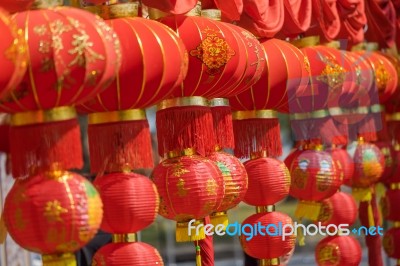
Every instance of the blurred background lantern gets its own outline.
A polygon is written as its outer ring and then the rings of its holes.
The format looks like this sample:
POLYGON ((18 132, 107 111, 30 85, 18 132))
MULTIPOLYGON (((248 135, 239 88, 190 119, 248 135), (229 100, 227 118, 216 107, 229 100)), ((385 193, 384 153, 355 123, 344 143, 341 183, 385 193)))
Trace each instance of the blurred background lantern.
POLYGON ((396 259, 396 266, 400 264, 400 242, 399 244, 400 238, 400 228, 397 226, 388 230, 384 235, 382 243, 384 250, 388 257, 395 259, 396 259))
POLYGON ((344 265, 349 266, 356 266, 360 265, 362 252, 361 247, 359 243, 356 239, 351 236, 328 236, 319 242, 316 248, 315 256, 318 266, 344 265))
POLYGON ((6 198, 4 210, 4 220, 11 237, 21 246, 31 251, 43 254, 44 265, 54 265, 58 262, 64 265, 75 265, 75 257, 72 253, 86 245, 98 231, 102 218, 102 202, 96 190, 87 179, 77 174, 69 172, 55 171, 39 174, 23 180, 17 180, 6 198))
POLYGON ((341 174, 343 175, 342 179, 344 184, 350 182, 354 174, 354 163, 352 159, 348 153, 345 148, 340 148, 334 147, 327 152, 331 152, 330 153, 332 157, 333 161, 335 161, 338 169, 341 174))
POLYGON ((224 187, 220 186, 223 177, 217 165, 212 160, 196 155, 187 155, 164 160, 163 162, 156 166, 152 174, 152 179, 158 189, 160 200, 159 214, 165 218, 177 221, 176 236, 176 241, 181 242, 199 240, 205 238, 203 226, 198 236, 194 229, 188 236, 188 222, 193 219, 196 219, 194 226, 202 223, 204 218, 218 209, 222 202, 224 194, 224 187))
POLYGON ((341 224, 353 225, 357 218, 357 206, 355 200, 349 195, 343 192, 337 192, 332 196, 326 199, 321 202, 321 210, 317 221, 321 222, 322 226, 327 226, 331 224, 338 226, 341 224))
POLYGON ((295 247, 295 237, 294 232, 290 232, 290 227, 284 227, 287 225, 292 225, 293 222, 289 216, 283 213, 273 211, 271 212, 263 212, 255 214, 245 219, 242 224, 245 225, 250 225, 254 228, 255 225, 262 225, 268 228, 269 234, 265 233, 265 235, 258 234, 254 234, 251 239, 247 239, 246 235, 241 233, 240 240, 241 244, 246 254, 260 260, 260 265, 280 265, 279 258, 280 257, 290 252, 295 247), (283 240, 282 236, 278 234, 273 235, 278 232, 278 226, 280 226, 286 230, 287 237, 283 240))
POLYGON ((300 200, 295 215, 298 218, 307 218, 311 220, 317 220, 321 209, 321 201, 330 197, 335 193, 336 193, 342 183, 342 181, 336 165, 329 153, 319 150, 317 146, 315 149, 305 150, 296 152, 296 156, 289 156, 285 161, 286 166, 289 168, 291 179, 290 195, 300 200))
POLYGON ((183 43, 173 31, 161 23, 136 17, 138 12, 138 2, 106 6, 99 6, 98 9, 104 8, 106 17, 114 17, 106 22, 115 31, 121 43, 121 65, 117 77, 113 83, 94 97, 78 108, 83 112, 89 113, 89 124, 88 131, 91 165, 92 173, 120 171, 124 169, 153 168, 153 161, 150 132, 144 109, 153 105, 168 97, 181 83, 186 74, 187 68, 187 53, 183 43), (124 12, 117 8, 124 8, 124 12))
POLYGON ((82 10, 67 7, 63 8, 35 10, 17 13, 14 18, 18 26, 25 31, 25 38, 28 45, 29 62, 28 71, 22 83, 1 101, 0 108, 3 112, 12 113, 11 123, 10 140, 14 177, 24 177, 42 170, 46 170, 56 164, 62 169, 80 168, 82 164, 79 126, 77 122, 75 109, 71 105, 79 103, 94 95, 100 90, 104 88, 112 81, 119 66, 118 48, 119 42, 115 34, 101 19, 82 10))
POLYGON ((242 201, 245 196, 248 189, 248 177, 246 169, 242 163, 237 158, 230 154, 222 151, 218 151, 211 154, 208 158, 216 163, 222 174, 223 178, 223 184, 218 184, 224 188, 222 203, 217 208, 211 216, 211 223, 215 225, 221 224, 228 225, 228 220, 227 211, 235 207, 242 201))
POLYGON ((383 219, 394 222, 400 222, 400 214, 397 207, 400 199, 400 189, 399 184, 397 184, 393 183, 391 187, 386 192, 384 196, 385 197, 382 197, 380 201, 383 219))
POLYGON ((164 264, 160 255, 156 249, 149 245, 145 243, 139 242, 134 242, 129 244, 121 243, 113 243, 105 246, 100 249, 95 255, 93 259, 93 265, 101 265, 114 266, 127 265, 127 264, 136 266, 157 265, 163 266, 164 264))

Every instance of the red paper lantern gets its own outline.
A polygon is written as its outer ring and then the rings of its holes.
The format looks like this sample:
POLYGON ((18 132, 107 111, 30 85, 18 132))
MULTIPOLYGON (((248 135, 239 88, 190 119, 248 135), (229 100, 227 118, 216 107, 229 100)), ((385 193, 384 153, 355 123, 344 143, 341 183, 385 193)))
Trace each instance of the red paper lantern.
POLYGON ((387 255, 391 258, 396 259, 398 260, 396 264, 397 265, 399 265, 400 255, 400 229, 399 227, 396 227, 389 229, 385 234, 383 238, 382 243, 384 249, 387 255))
POLYGON ((96 177, 94 184, 101 196, 103 203, 104 214, 101 229, 109 233, 118 234, 134 233, 144 229, 155 221, 156 216, 158 212, 158 206, 159 202, 157 190, 154 184, 146 177, 138 174, 130 173, 113 173, 102 176, 96 177))
POLYGON ((352 196, 347 194, 343 192, 337 192, 331 197, 322 201, 321 211, 319 215, 318 220, 323 226, 327 226, 331 224, 338 226, 341 224, 353 225, 357 218, 357 206, 355 201, 352 196))
POLYGON ((345 184, 357 188, 367 188, 377 182, 380 178, 383 172, 385 163, 385 159, 383 155, 377 146, 373 144, 369 143, 365 143, 361 142, 354 147, 348 150, 354 162, 355 169, 353 177, 350 181, 345 184))
POLYGON ((114 243, 106 245, 99 249, 94 256, 93 261, 93 266, 100 266, 105 265, 109 266, 132 265, 138 266, 157 265, 163 266, 164 264, 162 259, 160 255, 156 249, 146 243, 138 242, 133 243, 114 243))
POLYGON ((227 221, 226 211, 233 208, 241 202, 245 196, 248 188, 248 177, 246 169, 242 163, 235 157, 225 152, 213 152, 208 158, 215 162, 222 173, 223 181, 221 185, 224 189, 224 194, 222 202, 215 212, 211 217, 213 224, 218 224, 219 222, 223 222, 227 221), (217 218, 222 216, 222 220, 217 218))
POLYGON ((265 235, 255 234, 252 239, 247 240, 245 235, 241 233, 240 240, 243 250, 250 256, 259 259, 275 259, 290 252, 294 248, 295 242, 295 233, 290 234, 290 227, 285 227, 285 231, 287 235, 285 240, 282 239, 282 235, 277 234, 280 226, 282 226, 281 230, 286 225, 293 225, 292 219, 286 214, 278 212, 270 212, 268 213, 260 213, 252 215, 243 221, 243 225, 248 225, 253 226, 258 225, 269 226, 267 230, 272 233, 270 234, 265 233, 265 235))
POLYGON ((318 266, 332 266, 337 265, 356 266, 360 265, 362 252, 361 247, 358 241, 354 238, 350 236, 328 236, 319 242, 316 248, 315 256, 318 266))
POLYGON ((12 89, 13 89, 20 83, 24 76, 26 70, 27 62, 26 45, 23 36, 23 31, 18 28, 14 20, 12 20, 4 10, 0 8, 0 30, 2 33, 2 41, 0 47, 0 65, 2 70, 0 77, 0 97, 2 97, 12 89))
POLYGON ((31 251, 43 254, 53 254, 72 253, 79 249, 88 243, 97 232, 100 226, 103 212, 101 199, 96 190, 89 181, 77 174, 69 172, 54 172, 36 175, 24 180, 17 180, 6 198, 4 212, 4 218, 8 231, 17 244, 31 251))
POLYGON ((193 219, 197 220, 201 220, 216 210, 221 204, 223 199, 224 187, 218 184, 223 184, 223 177, 219 169, 215 163, 209 159, 196 155, 190 155, 166 159, 155 168, 152 174, 152 178, 159 192, 160 200, 159 214, 165 218, 177 221, 177 241, 192 241, 201 238, 201 235, 197 236, 193 234, 189 237, 188 233, 188 222, 193 219))
POLYGON ((341 173, 342 177, 343 183, 349 182, 353 176, 354 172, 354 163, 352 159, 346 150, 341 148, 333 148, 330 152, 333 159, 336 163, 338 171, 341 173))
POLYGON ((290 184, 290 175, 289 171, 283 162, 273 158, 258 158, 256 159, 250 160, 244 163, 249 179, 249 186, 243 201, 249 205, 258 206, 262 206, 273 205, 282 200, 289 194, 290 184), (268 194, 264 192, 268 190, 268 194))
POLYGON ((400 191, 399 187, 395 188, 395 187, 392 189, 388 189, 385 194, 381 199, 380 203, 383 217, 386 221, 387 220, 395 222, 400 222, 400 213, 398 210, 398 205, 397 205, 400 201, 400 191))
POLYGON ((393 147, 390 142, 383 141, 379 141, 381 142, 376 142, 375 144, 380 150, 384 158, 384 167, 383 172, 380 178, 380 181, 384 182, 384 180, 386 180, 392 176, 394 172, 395 162, 395 152, 393 147))
POLYGON ((36 0, 16 0, 18 1, 12 0, 2 0, 0 3, 0 7, 3 8, 9 12, 12 13, 20 12, 28 10, 32 5, 35 1, 36 0))

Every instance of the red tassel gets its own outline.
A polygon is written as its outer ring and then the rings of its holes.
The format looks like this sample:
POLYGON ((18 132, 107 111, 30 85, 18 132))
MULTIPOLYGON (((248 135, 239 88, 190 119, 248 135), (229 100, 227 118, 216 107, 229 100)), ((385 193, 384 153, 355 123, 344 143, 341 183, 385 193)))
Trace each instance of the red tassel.
POLYGON ((215 139, 213 127, 213 118, 210 108, 205 106, 183 106, 181 107, 173 107, 157 111, 156 118, 158 145, 159 155, 163 157, 170 151, 179 151, 190 148, 194 148, 201 156, 206 156, 215 150, 215 139))
POLYGON ((216 141, 216 145, 222 148, 227 148, 234 149, 234 138, 232 118, 231 106, 217 106, 215 107, 211 107, 214 125, 214 130, 216 141))
POLYGON ((12 173, 15 178, 24 178, 38 172, 52 169, 56 166, 62 169, 78 169, 83 166, 81 142, 79 125, 77 119, 70 120, 29 125, 23 126, 11 126, 10 131, 10 148, 12 160, 12 173))
POLYGON ((92 173, 115 172, 119 172, 125 169, 154 168, 154 163, 152 153, 152 148, 151 137, 148 122, 147 120, 137 120, 135 121, 125 121, 101 124, 93 124, 89 125, 88 129, 89 145, 91 168, 92 173))
POLYGON ((271 118, 269 119, 255 119, 233 120, 233 125, 235 140, 235 155, 239 158, 249 158, 252 154, 266 151, 268 157, 276 157, 282 155, 282 146, 280 136, 280 127, 278 118, 271 118))

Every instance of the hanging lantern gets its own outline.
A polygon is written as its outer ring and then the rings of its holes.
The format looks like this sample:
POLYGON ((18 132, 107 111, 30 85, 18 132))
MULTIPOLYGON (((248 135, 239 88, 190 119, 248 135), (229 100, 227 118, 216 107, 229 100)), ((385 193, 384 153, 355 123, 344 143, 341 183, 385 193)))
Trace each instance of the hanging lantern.
POLYGON ((266 213, 258 213, 251 216, 244 220, 242 224, 252 226, 259 225, 266 226, 270 234, 265 233, 265 235, 258 234, 254 234, 253 238, 247 240, 245 235, 241 233, 240 241, 245 253, 252 257, 259 259, 267 265, 279 265, 279 257, 280 257, 288 253, 294 248, 295 242, 295 236, 293 232, 290 233, 290 227, 285 227, 285 225, 292 225, 292 221, 290 217, 285 214, 278 212, 268 212, 266 213), (278 227, 284 228, 287 235, 285 241, 283 238, 278 232, 278 227))
POLYGON ((139 266, 156 265, 163 266, 164 264, 160 255, 156 249, 149 245, 145 243, 139 242, 135 242, 131 243, 115 243, 109 244, 103 247, 97 251, 93 259, 93 266, 100 266, 105 265, 109 266, 132 265, 139 266))
POLYGON ((196 155, 189 155, 187 156, 176 157, 165 160, 155 168, 152 174, 152 178, 159 192, 160 200, 159 214, 165 218, 177 221, 176 241, 181 242, 199 240, 204 238, 204 226, 199 235, 195 235, 195 230, 188 236, 188 222, 195 218, 194 226, 198 225, 202 223, 202 219, 218 209, 223 199, 224 187, 218 184, 223 184, 222 175, 216 164, 209 159, 196 155))
POLYGON ((396 222, 400 222, 400 214, 398 211, 397 205, 400 199, 400 188, 399 184, 393 183, 390 190, 389 188, 381 199, 380 203, 383 217, 386 220, 396 222))
POLYGON ((382 241, 383 247, 388 257, 398 260, 396 262, 396 266, 400 265, 400 244, 399 239, 400 241, 400 229, 398 226, 388 230, 385 234, 382 241))
POLYGON ((101 229, 109 233, 118 234, 135 233, 145 228, 154 222, 158 211, 158 195, 157 190, 153 183, 146 177, 138 174, 130 173, 114 173, 96 177, 94 184, 100 193, 103 203, 104 215, 101 229))
POLYGON ((352 196, 347 194, 343 192, 338 192, 331 196, 330 198, 326 199, 321 202, 321 210, 319 215, 318 220, 324 226, 334 225, 338 226, 341 224, 353 225, 357 218, 357 206, 355 201, 352 196))
MULTIPOLYGON (((137 3, 123 4, 124 8, 135 7, 132 13, 116 11, 112 17, 117 17, 106 22, 116 32, 121 44, 121 66, 116 79, 111 85, 95 97, 79 107, 82 112, 89 113, 89 125, 88 129, 91 169, 93 173, 121 171, 123 169, 153 168, 153 161, 150 131, 145 111, 141 109, 149 107, 168 97, 181 83, 187 71, 187 54, 182 42, 172 30, 160 23, 137 17, 137 3)), ((108 13, 112 11, 114 6, 107 6, 108 13)))
POLYGON ((283 162, 273 158, 256 158, 248 161, 244 163, 250 181, 248 189, 243 201, 249 205, 258 206, 262 206, 273 205, 284 199, 289 194, 290 184, 290 175, 289 171, 283 162), (264 192, 268 190, 268 194, 264 192))
POLYGON ((6 198, 3 216, 8 230, 13 239, 21 246, 33 252, 44 254, 44 265, 55 265, 45 261, 62 261, 75 262, 75 258, 72 253, 87 244, 98 231, 102 218, 102 202, 96 190, 88 180, 75 173, 58 171, 36 175, 24 180, 17 180, 6 198))
POLYGON ((336 192, 342 183, 342 181, 335 165, 329 153, 323 151, 317 150, 305 150, 298 154, 297 157, 291 156, 289 160, 285 160, 285 163, 289 169, 291 177, 290 195, 300 200, 300 201, 296 210, 295 216, 299 218, 308 218, 312 220, 317 220, 320 212, 321 205, 320 201, 330 197, 336 192))
POLYGON ((343 175, 342 177, 343 183, 345 183, 350 182, 350 181, 353 176, 354 172, 354 163, 352 159, 346 150, 342 148, 332 148, 330 151, 332 158, 336 163, 337 168, 339 172, 343 175))
POLYGON ((360 265, 362 253, 361 247, 358 241, 354 238, 350 236, 328 236, 319 242, 316 248, 315 256, 318 266, 330 266, 337 265, 356 266, 360 265))
POLYGON ((22 12, 15 15, 15 20, 18 26, 25 30, 25 37, 27 42, 30 62, 29 69, 22 83, 5 98, 0 102, 0 110, 13 114, 11 122, 10 142, 14 177, 24 177, 42 170, 46 170, 57 163, 61 169, 81 168, 82 164, 79 125, 77 123, 75 110, 71 105, 81 102, 94 95, 100 90, 106 87, 114 77, 119 66, 118 41, 114 33, 101 19, 82 10, 71 8, 58 8, 22 12))
POLYGON ((227 225, 228 222, 227 211, 228 210, 233 208, 241 202, 245 196, 248 188, 248 179, 246 169, 240 161, 235 157, 225 152, 218 151, 211 154, 208 158, 216 163, 222 174, 223 178, 223 182, 222 186, 224 190, 222 202, 218 208, 214 212, 211 216, 211 223, 215 225, 220 224, 227 225))

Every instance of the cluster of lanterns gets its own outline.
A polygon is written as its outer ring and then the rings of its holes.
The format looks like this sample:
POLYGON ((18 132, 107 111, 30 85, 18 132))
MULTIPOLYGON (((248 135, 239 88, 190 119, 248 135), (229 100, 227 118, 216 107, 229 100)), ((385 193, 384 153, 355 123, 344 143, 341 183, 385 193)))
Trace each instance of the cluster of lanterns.
MULTIPOLYGON (((112 243, 101 248, 94 257, 92 265, 164 265, 156 248, 137 240, 136 234, 153 223, 158 214, 176 222, 176 241, 196 243, 197 265, 202 263, 202 243, 207 240, 204 230, 188 233, 188 223, 194 219, 194 224, 228 224, 227 211, 243 202, 255 207, 256 213, 245 219, 246 224, 294 224, 290 216, 275 210, 275 205, 289 195, 300 200, 294 217, 324 224, 353 224, 357 217, 356 200, 360 201, 360 221, 365 226, 378 226, 375 185, 382 180, 388 189, 381 201, 384 217, 395 224, 383 237, 383 246, 389 256, 400 260, 400 218, 394 206, 400 197, 396 162, 400 154, 399 99, 398 81, 400 64, 397 58, 380 52, 344 51, 325 44, 339 34, 345 34, 348 28, 333 32, 323 27, 321 14, 312 14, 320 26, 308 31, 307 37, 289 42, 272 38, 278 32, 251 21, 252 12, 247 6, 237 26, 220 20, 234 20, 239 17, 220 0, 215 3, 188 1, 184 6, 164 5, 148 0, 146 9, 136 1, 114 4, 107 1, 93 1, 83 9, 59 6, 59 1, 2 1, 1 6, 14 15, 0 9, 0 27, 4 36, 1 44, 0 111, 11 114, 9 133, 12 173, 16 180, 6 200, 3 216, 8 232, 17 243, 28 250, 43 254, 44 265, 75 265, 73 253, 89 242, 99 229, 112 234, 112 243), (91 173, 97 176, 93 184, 73 171, 83 166, 78 113, 87 115, 91 173), (289 114, 296 143, 294 151, 282 162, 276 158, 283 154, 277 112, 289 114), (154 167, 150 132, 145 109, 156 104, 158 152, 162 160, 154 167), (150 179, 133 171, 154 168, 150 179), (351 186, 354 197, 339 191, 341 185, 351 186), (151 19, 142 18, 146 10, 151 19), (225 150, 234 149, 234 156, 225 150)), ((318 265, 359 265, 361 258, 361 247, 355 239, 338 233, 325 238, 317 245, 315 256, 318 265)), ((287 238, 258 235, 249 240, 244 236, 239 237, 244 251, 263 265, 280 265, 280 259, 294 250, 295 234, 287 238)), ((284 22, 292 28, 282 28, 283 20, 278 22, 284 36, 295 35, 306 30, 311 21, 296 21, 290 8, 285 5, 284 22)), ((380 236, 367 236, 367 247, 379 247, 380 236)))

